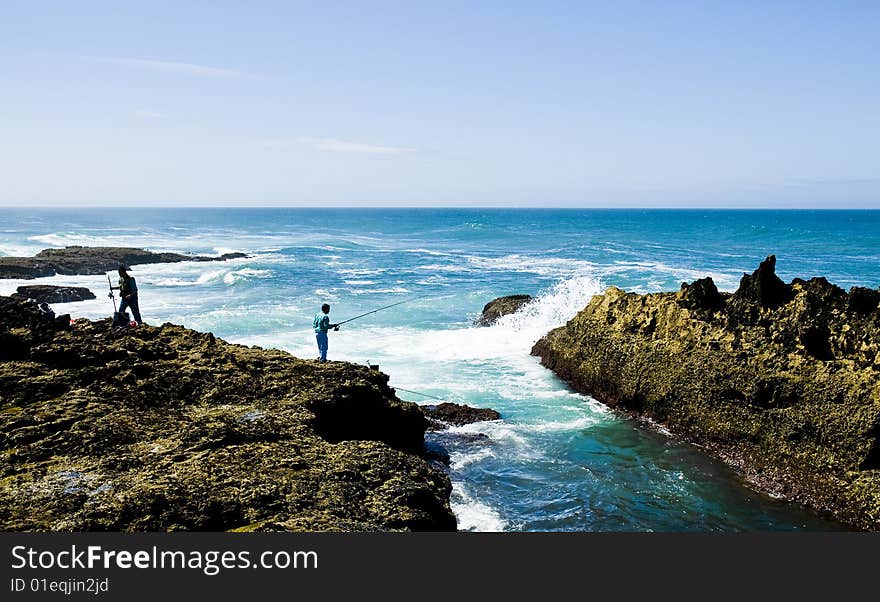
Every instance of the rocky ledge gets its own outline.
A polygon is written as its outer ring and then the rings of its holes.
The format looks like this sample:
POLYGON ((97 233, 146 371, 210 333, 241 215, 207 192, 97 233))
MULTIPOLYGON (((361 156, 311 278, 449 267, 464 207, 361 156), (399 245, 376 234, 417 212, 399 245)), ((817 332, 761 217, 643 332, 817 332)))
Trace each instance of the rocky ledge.
POLYGON ((676 435, 700 445, 733 466, 758 488, 800 503, 861 529, 880 531, 880 291, 864 288, 842 289, 821 278, 785 283, 775 275, 775 257, 769 256, 753 274, 744 274, 738 290, 732 294, 720 293, 709 277, 683 286, 679 292, 638 295, 612 287, 594 298, 575 318, 538 341, 532 351, 549 367, 578 390, 607 404, 663 423, 676 435))
POLYGON ((397 400, 382 373, 342 362, 320 363, 298 359, 281 351, 233 345, 209 335, 169 324, 113 332, 108 321, 49 321, 27 303, 0 296, 0 531, 324 530, 455 530, 456 522, 449 505, 450 483, 446 475, 423 458, 426 420, 415 404, 397 400))
POLYGON ((84 287, 44 285, 27 285, 18 287, 15 293, 10 296, 15 299, 24 300, 29 299, 38 303, 64 303, 94 299, 97 297, 89 289, 84 287))
POLYGON ((138 248, 118 247, 93 247, 71 246, 59 249, 45 249, 33 257, 0 257, 0 278, 30 279, 58 275, 98 275, 115 270, 122 264, 129 266, 133 265, 157 263, 173 263, 187 261, 219 261, 247 257, 245 253, 229 253, 218 256, 193 256, 174 253, 157 253, 138 248))
POLYGON ((460 426, 478 422, 498 420, 502 417, 497 411, 489 408, 476 408, 466 405, 447 402, 434 405, 419 406, 428 421, 427 430, 434 431, 445 430, 452 426, 460 426))
POLYGON ((502 316, 514 313, 527 304, 532 301, 532 296, 523 294, 499 297, 494 299, 485 305, 480 316, 476 319, 475 324, 479 326, 490 326, 496 322, 502 316))

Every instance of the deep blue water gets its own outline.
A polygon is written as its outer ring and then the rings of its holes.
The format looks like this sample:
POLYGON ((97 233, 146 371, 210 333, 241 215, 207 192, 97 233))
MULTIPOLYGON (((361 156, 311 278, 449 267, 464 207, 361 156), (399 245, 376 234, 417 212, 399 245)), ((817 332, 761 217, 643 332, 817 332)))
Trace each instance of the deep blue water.
MULTIPOLYGON (((240 249, 253 257, 226 263, 186 263, 135 267, 144 318, 151 323, 170 321, 213 332, 232 341, 283 348, 305 358, 316 355, 310 320, 322 302, 330 302, 334 322, 405 298, 424 297, 352 323, 331 336, 330 359, 379 363, 394 385, 457 402, 499 409, 504 420, 462 427, 456 432, 487 434, 489 439, 446 438, 453 458, 454 506, 462 528, 489 530, 709 530, 827 529, 837 527, 792 506, 752 492, 722 465, 650 428, 612 413, 593 400, 575 393, 528 354, 534 340, 573 316, 591 296, 610 284, 641 292, 677 289, 681 282, 710 275, 722 289, 733 290, 743 272, 753 270, 767 254, 776 253, 781 278, 824 276, 842 286, 880 286, 880 211, 822 211, 338 209, 89 209, 85 210, 0 210, 0 254, 31 254, 52 245, 121 245, 210 254, 240 249), (484 303, 501 294, 538 294, 539 301, 488 329, 469 325, 484 303)), ((107 317, 113 308, 101 294, 97 300, 67 305, 66 312, 89 317, 107 317)), ((107 285, 102 276, 44 278, 40 281, 88 286, 100 294, 107 285)), ((7 294, 22 282, 0 281, 0 293, 7 294)), ((431 401, 402 391, 400 397, 419 402, 431 401)))

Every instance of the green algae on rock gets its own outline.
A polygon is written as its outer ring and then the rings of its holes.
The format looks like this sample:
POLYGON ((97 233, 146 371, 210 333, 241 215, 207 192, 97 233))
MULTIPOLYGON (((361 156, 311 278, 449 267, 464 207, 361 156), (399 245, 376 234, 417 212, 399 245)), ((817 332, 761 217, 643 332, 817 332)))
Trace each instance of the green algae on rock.
POLYGON ((745 274, 735 294, 720 293, 709 277, 683 286, 679 292, 640 295, 612 287, 596 297, 567 324, 552 331, 534 345, 532 353, 576 389, 607 404, 664 423, 674 434, 704 447, 734 467, 760 489, 800 503, 861 529, 880 530, 880 291, 865 288, 841 289, 821 277, 784 283, 775 275, 775 257, 769 256, 753 274, 745 274))
POLYGON ((320 363, 298 359, 285 352, 230 344, 207 334, 168 324, 121 331, 110 329, 109 320, 60 324, 38 315, 29 304, 0 296, 0 529, 9 531, 324 530, 455 530, 456 522, 449 505, 450 483, 446 475, 423 458, 426 420, 415 404, 397 400, 382 373, 342 362, 320 363))

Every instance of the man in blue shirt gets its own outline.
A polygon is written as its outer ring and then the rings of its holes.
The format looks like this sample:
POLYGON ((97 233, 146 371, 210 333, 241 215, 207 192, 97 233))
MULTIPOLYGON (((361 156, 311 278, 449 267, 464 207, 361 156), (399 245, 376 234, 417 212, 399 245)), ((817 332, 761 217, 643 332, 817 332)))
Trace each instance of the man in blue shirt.
POLYGON ((320 355, 318 359, 322 362, 327 361, 328 341, 328 329, 338 330, 338 325, 330 323, 329 313, 330 309, 329 304, 324 303, 321 308, 321 313, 316 314, 313 323, 320 355))

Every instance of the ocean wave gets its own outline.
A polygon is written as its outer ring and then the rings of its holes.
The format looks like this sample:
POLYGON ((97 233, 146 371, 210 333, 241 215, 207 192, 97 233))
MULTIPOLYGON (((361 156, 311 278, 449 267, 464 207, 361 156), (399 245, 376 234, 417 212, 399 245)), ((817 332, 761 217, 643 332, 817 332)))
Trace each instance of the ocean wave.
POLYGON ((512 254, 495 258, 476 256, 466 256, 467 261, 480 269, 485 269, 495 271, 504 271, 532 273, 544 276, 566 277, 585 274, 595 274, 597 270, 597 265, 590 261, 580 259, 556 257, 540 257, 515 254, 512 254))
POLYGON ((403 287, 393 287, 395 288, 365 289, 350 289, 350 292, 355 295, 372 294, 400 294, 412 292, 408 289, 403 287))
POLYGON ((213 249, 214 255, 218 257, 223 255, 232 253, 245 252, 245 250, 239 247, 214 247, 213 249))
POLYGON ((201 285, 216 282, 223 280, 229 270, 221 269, 207 271, 200 275, 196 280, 195 284, 201 285))
POLYGON ((252 279, 264 279, 274 277, 274 272, 266 269, 244 268, 238 270, 222 269, 210 270, 200 274, 194 279, 190 279, 180 276, 147 275, 142 278, 142 283, 162 287, 188 287, 212 284, 222 282, 227 285, 232 285, 252 279))
POLYGON ((534 334, 542 336, 551 330, 564 324, 584 308, 592 297, 601 292, 603 283, 595 276, 574 276, 560 281, 512 314, 500 317, 489 329, 494 332, 505 331, 529 333, 531 339, 534 334))
POLYGON ((43 243, 51 247, 62 247, 74 245, 89 246, 105 246, 113 243, 111 242, 119 239, 115 236, 100 236, 90 235, 72 232, 57 232, 43 235, 35 235, 28 237, 28 240, 43 243))
POLYGON ((471 464, 495 457, 494 451, 486 445, 474 451, 460 452, 453 451, 450 455, 450 465, 452 469, 459 470, 471 464))
POLYGON ((688 267, 672 266, 662 262, 640 261, 618 261, 602 269, 603 274, 610 275, 634 272, 639 275, 643 275, 647 280, 648 288, 653 290, 637 291, 638 292, 649 292, 661 290, 665 283, 652 275, 660 275, 664 277, 671 276, 682 282, 686 281, 690 282, 705 277, 711 277, 717 286, 723 290, 734 290, 738 285, 742 272, 738 271, 725 272, 688 267))
POLYGON ((453 482, 453 489, 450 501, 452 509, 457 518, 459 530, 464 531, 499 532, 505 530, 507 523, 496 510, 490 506, 475 499, 468 491, 464 484, 453 482))
POLYGON ((413 283, 420 285, 429 286, 434 285, 445 286, 449 286, 449 282, 447 278, 441 275, 434 275, 421 279, 417 280, 413 283))
POLYGON ((377 276, 387 272, 387 268, 345 268, 337 270, 337 273, 350 277, 373 276, 377 276))
POLYGON ((495 420, 450 427, 448 432, 474 435, 479 434, 487 435, 493 442, 506 448, 506 453, 521 459, 538 459, 544 457, 544 452, 535 447, 532 440, 528 435, 530 429, 524 427, 524 425, 503 420, 495 420))
POLYGON ((158 252, 170 252, 218 257, 223 254, 235 252, 256 253, 278 253, 281 249, 276 243, 287 238, 281 235, 261 235, 225 230, 192 233, 189 229, 183 229, 188 234, 179 235, 174 232, 133 232, 129 230, 109 230, 104 233, 65 231, 29 236, 27 240, 40 244, 38 250, 48 247, 57 248, 76 245, 96 247, 101 246, 117 246, 143 248, 158 252), (222 240, 225 244, 218 246, 217 240, 222 240))
POLYGON ((549 421, 525 425, 522 427, 531 431, 541 433, 560 432, 580 430, 588 428, 601 422, 598 417, 584 415, 577 418, 570 420, 549 421))
POLYGON ((245 268, 240 270, 230 271, 222 277, 225 284, 230 285, 251 279, 263 279, 273 277, 273 272, 270 270, 249 268, 245 268))
POLYGON ((433 256, 455 256, 451 253, 421 248, 417 248, 415 249, 403 249, 402 252, 409 253, 430 255, 433 256))
POLYGON ((34 255, 43 249, 43 246, 16 244, 0 244, 0 256, 21 257, 29 257, 34 255))
POLYGON ((415 269, 426 271, 455 273, 504 272, 527 273, 550 277, 568 277, 573 275, 594 274, 598 271, 597 265, 590 261, 570 258, 534 256, 515 254, 498 257, 488 257, 476 255, 462 255, 460 263, 447 264, 437 263, 419 266, 415 269))

